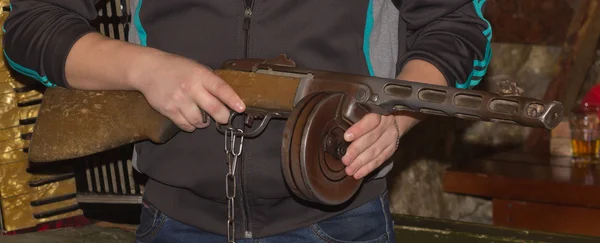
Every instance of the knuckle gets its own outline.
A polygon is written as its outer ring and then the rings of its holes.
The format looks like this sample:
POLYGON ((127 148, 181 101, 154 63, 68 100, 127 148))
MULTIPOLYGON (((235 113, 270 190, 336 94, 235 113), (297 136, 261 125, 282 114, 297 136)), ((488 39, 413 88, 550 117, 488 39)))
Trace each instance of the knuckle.
POLYGON ((212 101, 208 101, 203 104, 203 108, 207 113, 215 115, 216 113, 217 115, 219 111, 217 103, 212 101))
POLYGON ((199 117, 196 113, 194 116, 188 118, 188 120, 191 124, 198 125, 202 124, 202 119, 200 115, 199 117))
POLYGON ((190 82, 181 82, 179 86, 180 89, 184 92, 189 92, 192 88, 192 86, 190 82))
POLYGON ((369 157, 370 159, 368 160, 373 161, 376 159, 377 155, 381 154, 380 153, 379 149, 371 149, 369 153, 369 157))
POLYGON ((177 102, 182 101, 185 95, 184 94, 182 91, 176 91, 171 94, 171 101, 173 102, 177 102))
POLYGON ((370 145, 366 145, 368 146, 377 142, 379 135, 378 137, 378 132, 377 130, 373 130, 367 133, 363 136, 365 141, 363 142, 370 145))
POLYGON ((352 163, 350 166, 351 170, 355 171, 359 169, 361 166, 362 168, 362 159, 359 157, 357 157, 352 163))
POLYGON ((374 163, 369 163, 364 166, 363 167, 363 173, 364 175, 368 174, 372 171, 373 171, 375 167, 374 163))
POLYGON ((216 82, 213 82, 212 86, 212 90, 217 91, 215 92, 219 92, 221 91, 226 87, 226 83, 224 82, 218 81, 214 81, 216 82))
POLYGON ((373 163, 368 163, 370 164, 367 164, 361 168, 362 172, 361 170, 361 175, 364 176, 368 175, 369 174, 376 168, 373 163))
POLYGON ((378 139, 383 133, 387 131, 386 128, 379 123, 374 127, 373 132, 374 139, 378 139))
POLYGON ((177 126, 181 128, 183 130, 189 132, 193 131, 193 128, 187 124, 186 124, 182 122, 176 122, 177 126))
POLYGON ((374 148, 371 153, 370 155, 376 160, 378 155, 382 154, 383 152, 383 148, 382 150, 379 146, 375 148, 374 148))
POLYGON ((171 103, 167 103, 164 107, 163 109, 166 114, 170 115, 174 115, 174 114, 177 110, 177 106, 175 104, 171 103))
POLYGON ((362 156, 358 156, 356 160, 357 164, 356 162, 357 166, 363 167, 361 166, 363 166, 368 162, 368 158, 363 154, 360 155, 362 156))

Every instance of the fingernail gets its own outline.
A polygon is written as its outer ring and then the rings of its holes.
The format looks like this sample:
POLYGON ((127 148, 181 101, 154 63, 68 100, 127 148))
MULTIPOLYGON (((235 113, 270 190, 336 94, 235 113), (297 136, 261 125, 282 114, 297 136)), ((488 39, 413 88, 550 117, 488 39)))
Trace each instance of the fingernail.
POLYGON ((347 133, 345 136, 345 139, 348 141, 353 139, 354 137, 355 136, 351 133, 347 133))
POLYGON ((242 112, 245 108, 244 104, 242 103, 237 103, 236 106, 238 110, 238 112, 242 112))

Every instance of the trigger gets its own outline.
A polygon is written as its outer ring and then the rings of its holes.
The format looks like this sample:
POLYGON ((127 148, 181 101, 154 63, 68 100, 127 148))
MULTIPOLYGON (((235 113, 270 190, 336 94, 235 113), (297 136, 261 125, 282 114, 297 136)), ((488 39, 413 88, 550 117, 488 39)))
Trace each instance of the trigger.
POLYGON ((252 127, 253 123, 255 119, 255 116, 253 114, 250 114, 246 115, 245 121, 245 125, 248 127, 252 127))

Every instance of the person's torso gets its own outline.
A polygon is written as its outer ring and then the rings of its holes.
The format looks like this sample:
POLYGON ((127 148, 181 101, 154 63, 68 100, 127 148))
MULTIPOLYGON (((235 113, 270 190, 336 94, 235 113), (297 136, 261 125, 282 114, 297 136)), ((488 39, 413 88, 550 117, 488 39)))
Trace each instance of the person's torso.
MULTIPOLYGON (((399 21, 398 12, 390 0, 355 0, 349 1, 327 0, 176 0, 165 1, 153 0, 131 0, 132 21, 129 37, 131 42, 187 57, 213 68, 219 68, 227 59, 246 58, 272 58, 284 53, 300 67, 365 75, 392 77, 396 74, 396 61, 404 46, 398 35, 405 35, 398 27, 399 21)), ((136 163, 139 170, 155 180, 174 187, 187 188, 200 197, 225 203, 225 176, 228 170, 225 161, 223 135, 212 126, 190 134, 181 132, 166 144, 158 145, 148 142, 136 144, 136 163)), ((280 162, 282 133, 285 121, 273 120, 262 134, 255 138, 245 139, 242 156, 238 169, 238 195, 244 203, 252 207, 266 201, 292 197, 283 180, 280 162)))

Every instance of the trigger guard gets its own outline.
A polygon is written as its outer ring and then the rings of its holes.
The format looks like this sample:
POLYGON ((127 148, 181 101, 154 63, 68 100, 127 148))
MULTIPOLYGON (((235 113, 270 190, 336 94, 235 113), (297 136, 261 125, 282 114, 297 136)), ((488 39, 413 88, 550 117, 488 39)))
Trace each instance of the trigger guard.
POLYGON ((244 113, 239 113, 232 110, 228 120, 228 124, 217 124, 217 130, 224 134, 227 129, 232 135, 246 137, 255 137, 261 134, 266 128, 271 119, 285 119, 289 116, 289 112, 273 111, 264 109, 249 108, 248 107, 244 113), (232 124, 235 117, 241 114, 248 116, 257 116, 262 118, 259 126, 249 131, 245 131, 241 129, 234 128, 232 124))

